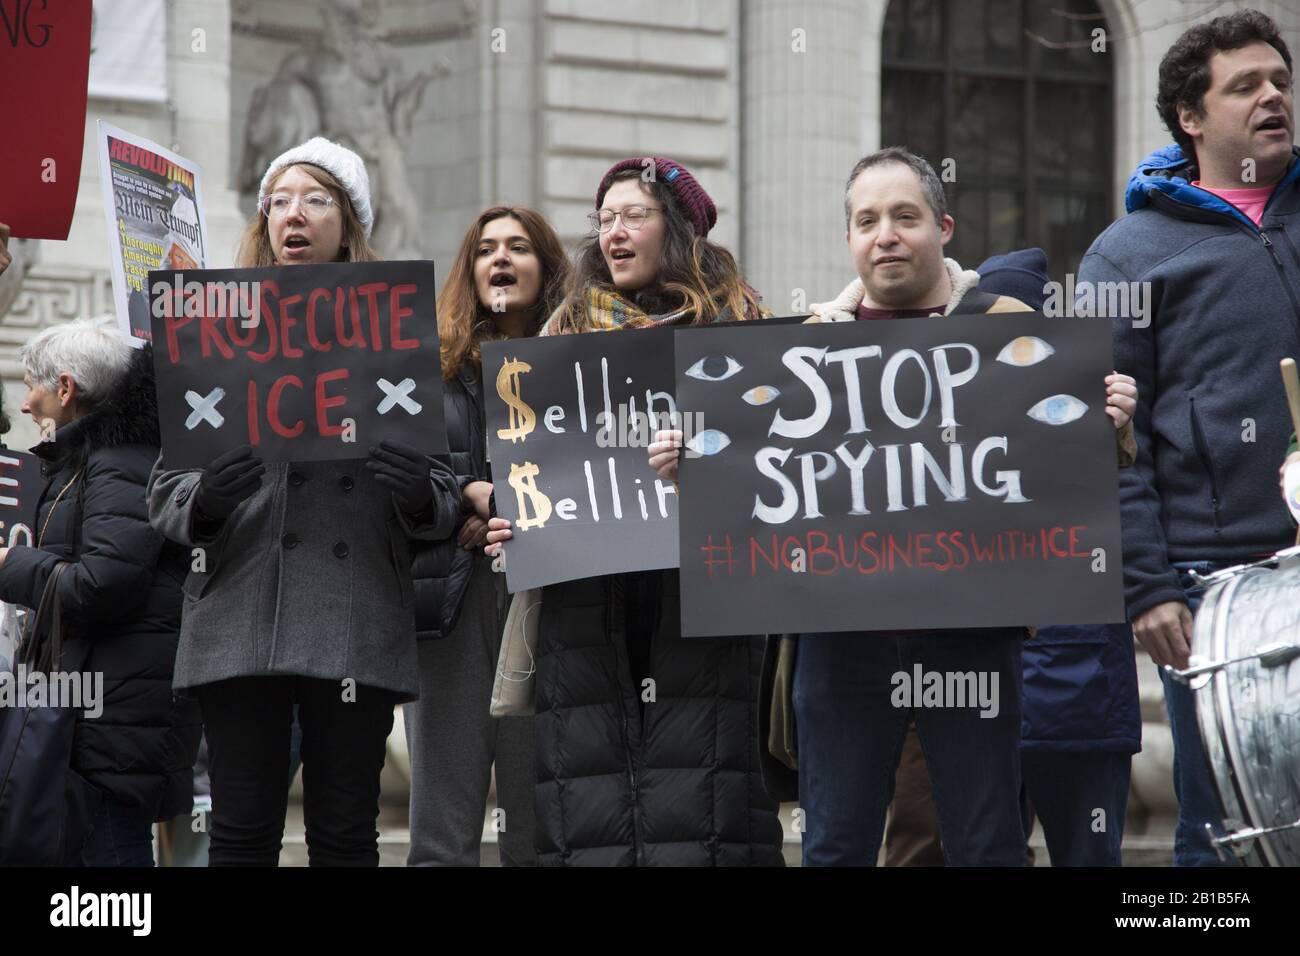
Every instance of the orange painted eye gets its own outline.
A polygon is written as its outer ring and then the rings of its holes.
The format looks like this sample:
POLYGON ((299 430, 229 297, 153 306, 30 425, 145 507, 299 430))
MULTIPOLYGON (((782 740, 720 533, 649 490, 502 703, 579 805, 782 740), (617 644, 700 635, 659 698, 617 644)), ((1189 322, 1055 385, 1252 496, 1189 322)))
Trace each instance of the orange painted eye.
POLYGON ((743 400, 754 406, 760 406, 768 404, 780 396, 780 390, 773 386, 768 386, 764 385, 755 387, 749 390, 742 395, 743 400))
POLYGON ((1025 367, 1039 363, 1052 355, 1055 351, 1052 346, 1040 338, 1033 336, 1020 336, 1008 343, 998 354, 997 361, 1014 366, 1025 367))

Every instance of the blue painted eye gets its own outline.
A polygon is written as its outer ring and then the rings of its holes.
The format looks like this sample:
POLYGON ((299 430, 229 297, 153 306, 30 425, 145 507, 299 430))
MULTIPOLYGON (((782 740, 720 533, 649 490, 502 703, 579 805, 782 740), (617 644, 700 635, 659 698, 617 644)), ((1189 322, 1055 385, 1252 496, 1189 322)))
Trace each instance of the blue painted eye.
POLYGON ((714 455, 726 448, 731 442, 730 438, 723 432, 713 429, 708 429, 697 434, 685 443, 685 448, 697 455, 714 455))
POLYGON ((1039 363, 1055 353, 1054 348, 1043 339, 1033 336, 1020 336, 1007 344, 998 354, 997 361, 1014 366, 1025 367, 1039 363))
POLYGON ((700 359, 687 370, 685 374, 704 381, 721 381, 731 377, 741 371, 743 367, 735 359, 728 356, 713 355, 700 359))
POLYGON ((1058 394, 1044 399, 1032 407, 1027 413, 1029 417, 1049 425, 1063 425, 1078 419, 1086 412, 1088 405, 1075 397, 1063 394, 1058 394))
POLYGON ((765 405, 775 400, 781 394, 779 389, 773 386, 765 386, 758 386, 749 390, 742 395, 743 400, 754 406, 760 406, 765 405))

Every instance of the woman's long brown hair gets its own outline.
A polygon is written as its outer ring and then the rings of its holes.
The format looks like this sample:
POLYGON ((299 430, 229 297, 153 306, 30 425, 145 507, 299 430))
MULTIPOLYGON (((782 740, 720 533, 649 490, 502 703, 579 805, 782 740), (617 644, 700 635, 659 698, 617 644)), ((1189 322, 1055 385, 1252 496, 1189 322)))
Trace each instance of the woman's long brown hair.
POLYGON ((513 218, 523 226, 541 266, 541 289, 526 328, 527 336, 535 335, 563 298, 570 267, 561 242, 551 225, 540 213, 525 207, 497 205, 483 211, 466 232, 437 300, 437 307, 443 379, 452 380, 467 362, 475 366, 481 365, 481 343, 486 340, 503 338, 492 318, 492 311, 480 301, 474 279, 474 266, 483 231, 489 223, 502 218, 513 218))
MULTIPOLYGON (((345 189, 333 175, 317 166, 305 162, 285 167, 268 186, 268 193, 283 174, 296 165, 325 188, 339 206, 343 216, 343 244, 347 254, 340 261, 377 261, 381 258, 370 245, 345 189)), ((236 268, 256 268, 276 265, 269 235, 269 219, 258 209, 248 223, 239 243, 236 254, 236 268)))
MULTIPOLYGON (((549 333, 569 333, 591 331, 587 307, 590 287, 621 295, 648 314, 659 315, 685 310, 693 314, 692 324, 707 324, 716 320, 727 310, 731 320, 753 319, 761 314, 757 293, 745 282, 732 254, 724 247, 699 236, 667 186, 657 180, 641 183, 664 210, 666 227, 658 283, 653 287, 628 294, 620 291, 613 282, 596 233, 584 239, 578 249, 572 282, 549 333)), ((640 178, 640 171, 632 168, 616 175, 611 182, 640 178)))

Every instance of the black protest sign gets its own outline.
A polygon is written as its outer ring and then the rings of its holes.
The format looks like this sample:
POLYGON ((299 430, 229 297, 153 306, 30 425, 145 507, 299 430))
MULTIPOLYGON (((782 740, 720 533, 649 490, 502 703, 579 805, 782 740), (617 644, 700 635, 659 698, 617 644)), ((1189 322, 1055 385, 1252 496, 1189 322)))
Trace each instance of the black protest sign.
POLYGON ((34 531, 38 501, 46 481, 41 472, 41 461, 34 454, 0 448, 0 546, 11 547, 18 545, 35 546, 36 538, 34 531))
POLYGON ((640 329, 484 343, 482 351, 486 417, 497 514, 511 521, 515 532, 506 546, 505 568, 510 592, 573 579, 677 566, 677 495, 673 482, 660 480, 648 464, 648 445, 655 429, 669 427, 674 412, 672 330, 640 329))
POLYGON ((1105 377, 1113 369, 1109 323, 1093 319, 1048 320, 1035 313, 758 328, 676 331, 677 403, 705 413, 699 456, 680 462, 682 633, 692 635, 1005 626, 1047 623, 1094 623, 1124 620, 1115 429, 1105 410, 1105 377))
POLYGON ((226 450, 248 443, 267 461, 365 458, 369 447, 386 439, 399 440, 432 455, 447 451, 432 261, 318 264, 255 269, 150 271, 150 306, 163 452, 169 468, 202 466, 226 450))

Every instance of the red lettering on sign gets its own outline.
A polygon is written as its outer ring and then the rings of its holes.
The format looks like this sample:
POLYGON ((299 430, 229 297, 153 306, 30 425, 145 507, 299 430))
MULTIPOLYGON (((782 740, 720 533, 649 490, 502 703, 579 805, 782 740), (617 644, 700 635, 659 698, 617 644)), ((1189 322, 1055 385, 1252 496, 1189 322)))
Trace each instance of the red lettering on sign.
POLYGON ((247 354, 249 358, 260 363, 268 362, 276 356, 278 348, 278 339, 273 308, 266 302, 267 286, 271 286, 277 297, 280 291, 270 283, 262 283, 262 301, 261 316, 262 322, 258 325, 264 325, 267 331, 268 341, 265 352, 260 354, 250 350, 247 354))
POLYGON ((256 448, 260 443, 260 430, 257 407, 258 403, 257 384, 255 380, 249 380, 247 388, 247 407, 249 444, 256 448))
POLYGON ((283 389, 289 385, 293 385, 299 389, 303 388, 302 380, 294 375, 285 375, 275 381, 268 392, 267 405, 267 412, 268 422, 274 432, 284 438, 292 438, 302 433, 305 427, 304 423, 300 418, 292 428, 286 428, 279 416, 279 405, 283 389))
POLYGON ((370 327, 372 348, 377 352, 382 351, 383 347, 380 329, 380 313, 377 296, 389 287, 385 282, 368 283, 356 288, 357 295, 365 296, 367 301, 367 313, 370 327))
POLYGON ((326 397, 325 386, 329 381, 344 380, 348 379, 349 371, 346 367, 334 370, 317 375, 315 390, 315 403, 318 433, 323 436, 339 436, 344 430, 342 425, 331 425, 328 421, 328 409, 346 404, 346 396, 342 395, 326 397))
POLYGON ((780 570, 779 546, 777 541, 777 537, 774 533, 771 537, 771 554, 764 552, 760 543, 756 538, 751 537, 750 544, 751 576, 756 575, 757 571, 757 558, 761 556, 769 565, 772 571, 780 570))
MULTIPOLYGON (((329 300, 330 293, 328 289, 318 288, 312 291, 308 297, 306 309, 306 325, 309 344, 314 351, 327 352, 332 348, 332 343, 321 342, 317 334, 315 320, 315 306, 318 298, 329 300)), ((342 296, 340 291, 339 297, 341 301, 342 296)))
POLYGON ((223 358, 233 359, 234 352, 222 337, 217 327, 220 316, 210 315, 205 312, 200 319, 200 338, 201 354, 205 359, 211 357, 211 350, 210 346, 214 345, 223 358))
POLYGON ((836 551, 829 547, 829 537, 826 533, 818 531, 809 531, 807 536, 808 540, 808 568, 815 574, 827 575, 835 573, 838 568, 838 563, 836 559, 836 551), (823 553, 831 556, 831 566, 824 570, 819 570, 815 558, 823 553), (818 543, 814 544, 814 538, 819 539, 818 543))
POLYGON ((298 323, 298 318, 289 314, 288 309, 292 306, 303 301, 303 297, 299 295, 291 295, 281 300, 279 312, 280 321, 281 355, 286 358, 299 358, 303 356, 303 351, 296 346, 291 346, 289 340, 289 330, 298 323))
POLYGON ((927 560, 927 556, 930 550, 927 542, 931 535, 927 534, 920 534, 916 536, 916 546, 917 562, 919 567, 936 567, 933 563, 927 560))
POLYGON ((169 360, 174 365, 180 361, 180 350, 177 330, 192 322, 194 318, 174 314, 169 297, 167 305, 165 305, 164 324, 169 360))
POLYGON ((879 537, 877 532, 864 532, 860 539, 861 546, 873 559, 873 565, 869 568, 865 568, 860 564, 857 566, 860 573, 868 574, 873 573, 880 569, 881 563, 881 556, 872 546, 870 541, 879 537))
POLYGON ((336 288, 335 320, 336 328, 336 341, 344 348, 356 347, 365 349, 366 345, 364 334, 361 327, 360 313, 356 288, 350 288, 345 299, 343 288, 336 288), (344 320, 345 308, 350 312, 352 335, 347 334, 344 320))
POLYGON ((393 349, 414 349, 419 347, 419 341, 415 339, 402 339, 401 334, 401 320, 412 314, 414 310, 409 307, 403 307, 400 303, 400 296, 417 292, 417 286, 413 284, 401 284, 393 287, 390 293, 389 303, 390 325, 390 344, 393 349))

